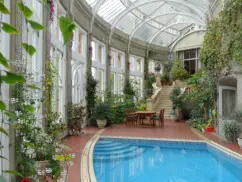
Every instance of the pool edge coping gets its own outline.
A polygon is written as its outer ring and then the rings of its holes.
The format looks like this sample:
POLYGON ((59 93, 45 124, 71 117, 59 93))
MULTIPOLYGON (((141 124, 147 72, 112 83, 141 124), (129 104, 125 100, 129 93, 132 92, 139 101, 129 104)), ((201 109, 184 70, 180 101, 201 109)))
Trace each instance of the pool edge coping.
POLYGON ((198 140, 180 139, 159 138, 153 138, 135 137, 131 137, 113 136, 109 136, 107 135, 103 136, 99 135, 105 130, 102 130, 98 132, 86 143, 85 149, 84 147, 83 153, 81 157, 81 181, 84 182, 96 182, 96 177, 94 172, 93 161, 93 155, 94 147, 97 141, 101 138, 105 138, 124 139, 143 140, 162 141, 182 142, 206 143, 206 144, 211 146, 220 151, 223 152, 232 157, 234 157, 240 160, 242 160, 242 155, 231 150, 211 140, 204 138, 198 140), (83 173, 84 173, 86 178, 83 179, 83 173), (84 150, 87 152, 89 153, 84 153, 84 150), (83 164, 83 161, 87 162, 83 164), (84 156, 84 161, 83 159, 84 156))

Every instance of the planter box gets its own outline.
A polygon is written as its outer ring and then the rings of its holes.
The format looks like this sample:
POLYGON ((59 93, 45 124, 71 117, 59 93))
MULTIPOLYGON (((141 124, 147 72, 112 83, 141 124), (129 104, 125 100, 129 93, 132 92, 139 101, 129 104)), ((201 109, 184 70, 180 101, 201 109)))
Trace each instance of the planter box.
MULTIPOLYGON (((36 161, 35 164, 35 168, 37 172, 37 178, 39 182, 46 182, 47 180, 48 179, 46 178, 51 179, 46 176, 48 176, 48 174, 46 174, 46 170, 48 167, 48 162, 47 160, 45 161, 36 161), (39 175, 39 173, 40 172, 43 174, 39 175)), ((60 161, 61 168, 64 169, 65 165, 65 162, 64 161, 60 161)))

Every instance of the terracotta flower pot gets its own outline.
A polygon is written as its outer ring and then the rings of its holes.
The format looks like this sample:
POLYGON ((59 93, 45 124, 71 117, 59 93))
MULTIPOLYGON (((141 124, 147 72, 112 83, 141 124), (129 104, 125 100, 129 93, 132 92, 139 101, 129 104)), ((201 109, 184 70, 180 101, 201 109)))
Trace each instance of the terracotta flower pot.
POLYGON ((205 131, 208 132, 214 132, 215 130, 215 128, 213 126, 209 126, 205 128, 205 131))

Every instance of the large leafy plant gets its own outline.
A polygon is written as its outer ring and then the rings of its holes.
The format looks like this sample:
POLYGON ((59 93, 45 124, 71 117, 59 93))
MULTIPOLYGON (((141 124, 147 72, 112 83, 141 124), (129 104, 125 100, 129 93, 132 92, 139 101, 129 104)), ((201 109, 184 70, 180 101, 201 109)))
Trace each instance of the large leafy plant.
POLYGON ((86 94, 87 110, 88 118, 92 117, 91 116, 92 111, 91 111, 94 106, 95 106, 97 97, 96 89, 97 87, 98 81, 94 79, 94 78, 91 73, 92 72, 87 72, 87 77, 86 92, 87 96, 86 94))
POLYGON ((219 16, 214 20, 209 21, 208 24, 201 53, 201 61, 203 69, 206 73, 211 75, 217 77, 220 72, 225 68, 229 69, 231 66, 231 62, 234 60, 238 62, 241 66, 242 58, 242 51, 241 53, 242 46, 241 42, 242 32, 242 17, 241 8, 242 2, 239 0, 227 0, 225 5, 219 16))
POLYGON ((175 62, 174 60, 173 65, 170 73, 172 77, 173 80, 183 80, 187 78, 188 77, 188 73, 184 68, 182 61, 178 60, 180 59, 175 59, 175 62))
POLYGON ((101 120, 112 120, 113 116, 112 114, 110 105, 103 103, 98 103, 100 104, 96 104, 94 108, 92 109, 92 113, 91 117, 94 119, 101 120))
POLYGON ((172 107, 175 113, 176 108, 177 109, 181 109, 184 104, 184 96, 182 92, 181 94, 181 89, 179 88, 174 88, 171 93, 170 95, 170 99, 172 102, 172 107))

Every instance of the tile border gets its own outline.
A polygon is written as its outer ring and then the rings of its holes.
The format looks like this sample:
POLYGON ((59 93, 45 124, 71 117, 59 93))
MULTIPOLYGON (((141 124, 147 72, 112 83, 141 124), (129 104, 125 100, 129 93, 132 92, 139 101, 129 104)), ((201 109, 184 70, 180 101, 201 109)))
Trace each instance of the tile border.
POLYGON ((106 129, 103 129, 95 133, 93 137, 87 142, 82 152, 81 159, 80 170, 81 178, 81 182, 96 182, 96 178, 94 172, 93 166, 93 162, 92 157, 93 159, 93 153, 94 147, 99 138, 100 134, 106 129))
MULTIPOLYGON (((242 161, 242 155, 239 154, 212 141, 207 139, 206 137, 201 137, 203 139, 198 140, 180 139, 159 138, 154 138, 134 137, 129 137, 113 136, 109 136, 107 135, 103 136, 99 135, 105 130, 103 129, 95 134, 87 143, 83 151, 81 158, 81 181, 84 182, 96 182, 96 178, 94 173, 93 162, 93 153, 96 142, 101 138, 120 139, 126 139, 150 141, 163 141, 178 142, 199 143, 204 143, 220 151, 221 152, 223 152, 229 156, 242 161)), ((200 134, 195 131, 193 132, 195 133, 200 137, 200 134)))
POLYGON ((217 149, 218 149, 223 152, 229 155, 230 156, 237 158, 241 160, 242 160, 242 155, 227 148, 211 140, 204 136, 194 129, 192 129, 193 132, 198 135, 198 136, 206 141, 208 145, 209 145, 216 148, 217 149))

